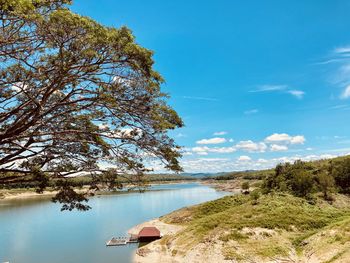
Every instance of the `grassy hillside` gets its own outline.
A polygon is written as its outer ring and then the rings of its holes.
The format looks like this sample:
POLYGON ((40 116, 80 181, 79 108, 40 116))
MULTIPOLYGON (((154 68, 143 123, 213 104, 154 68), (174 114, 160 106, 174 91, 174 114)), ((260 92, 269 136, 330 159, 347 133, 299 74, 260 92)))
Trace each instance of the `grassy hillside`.
POLYGON ((199 255, 211 250, 212 255, 219 252, 215 257, 219 257, 236 262, 341 262, 348 263, 350 258, 350 157, 346 156, 333 159, 308 162, 297 161, 292 164, 288 163, 277 165, 275 169, 260 171, 249 171, 237 173, 226 174, 216 179, 228 181, 246 183, 245 194, 227 196, 218 200, 179 210, 160 219, 166 223, 183 225, 183 230, 175 235, 166 237, 160 242, 164 249, 169 250, 172 255, 187 256, 194 251, 199 255), (253 191, 249 193, 249 187, 247 180, 260 180, 261 184, 253 191))
POLYGON ((349 197, 338 195, 332 205, 318 198, 316 204, 311 204, 304 199, 285 194, 276 194, 274 195, 263 195, 256 201, 249 196, 240 195, 236 196, 228 196, 220 199, 177 211, 161 218, 168 223, 185 225, 185 229, 175 236, 164 237, 163 244, 174 250, 176 254, 184 254, 199 244, 204 243, 210 246, 220 243, 221 251, 225 258, 238 261, 261 262, 279 258, 290 259, 305 259, 311 255, 315 259, 323 260, 315 262, 334 262, 350 255, 350 206, 349 197))

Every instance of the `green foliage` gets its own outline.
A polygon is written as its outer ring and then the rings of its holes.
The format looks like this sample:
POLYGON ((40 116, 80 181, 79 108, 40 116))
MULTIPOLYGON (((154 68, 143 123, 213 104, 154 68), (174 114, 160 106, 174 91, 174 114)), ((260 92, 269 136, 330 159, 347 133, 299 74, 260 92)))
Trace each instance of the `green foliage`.
POLYGON ((241 188, 244 190, 249 190, 250 186, 249 182, 246 181, 242 183, 241 188))
MULTIPOLYGON (((117 28, 103 26, 92 19, 73 13, 69 8, 70 0, 0 0, 1 15, 0 20, 0 48, 1 52, 0 79, 0 173, 6 174, 15 173, 21 176, 0 176, 0 184, 28 183, 41 181, 39 192, 48 184, 48 179, 65 179, 67 175, 82 174, 102 174, 102 181, 114 189, 114 174, 102 167, 118 167, 118 173, 131 173, 140 177, 144 173, 149 171, 145 165, 145 159, 156 158, 162 161, 167 169, 177 172, 182 170, 177 159, 180 157, 179 148, 167 132, 183 125, 181 118, 167 103, 167 95, 161 92, 160 87, 164 80, 154 68, 153 52, 137 44, 131 30, 125 27, 117 28)), ((69 194, 68 198, 59 198, 58 200, 71 201, 75 195, 69 194)), ((61 194, 70 192, 71 188, 64 189, 59 187, 61 194)))
POLYGON ((337 187, 341 193, 350 193, 350 159, 347 155, 343 157, 339 157, 331 160, 323 160, 305 163, 307 162, 297 161, 293 164, 288 163, 276 165, 275 173, 265 178, 262 186, 263 192, 267 193, 273 191, 289 192, 297 196, 311 198, 311 194, 314 192, 321 191, 325 199, 331 201, 332 199, 331 194, 337 187))
MULTIPOLYGON (((325 207, 321 207, 316 205, 312 205, 302 198, 295 197, 288 195, 264 195, 259 198, 259 204, 255 205, 251 204, 249 196, 229 196, 197 206, 191 208, 191 218, 193 219, 189 226, 193 226, 193 230, 200 232, 204 230, 206 232, 216 227, 224 229, 241 229, 245 227, 258 227, 272 229, 282 229, 289 230, 293 229, 306 230, 311 230, 321 228, 338 218, 348 214, 350 211, 338 209, 329 205, 325 207)), ((167 218, 167 222, 172 223, 171 214, 167 218)))
POLYGON ((233 172, 227 173, 217 176, 213 177, 213 179, 218 180, 232 180, 236 179, 253 180, 261 180, 265 178, 274 173, 275 172, 271 169, 267 170, 253 171, 247 171, 233 172))
POLYGON ((298 170, 293 172, 295 173, 293 174, 292 174, 290 183, 293 194, 297 196, 304 197, 308 197, 311 193, 313 188, 314 182, 312 174, 308 171, 302 170, 298 170))
POLYGON ((259 189, 256 189, 250 193, 251 201, 252 199, 252 204, 254 205, 258 204, 258 200, 260 197, 261 196, 260 191, 259 189))
POLYGON ((345 193, 350 194, 350 158, 341 158, 343 159, 333 160, 330 164, 330 169, 329 169, 331 174, 334 178, 336 184, 339 188, 341 192, 345 193))
POLYGON ((297 196, 305 197, 309 196, 313 189, 314 182, 313 181, 312 167, 307 163, 301 161, 297 161, 293 164, 288 163, 284 164, 278 164, 275 169, 275 174, 272 175, 266 178, 262 187, 267 191, 275 190, 276 191, 288 191, 292 193, 297 196))
POLYGON ((325 199, 331 201, 332 199, 330 195, 330 194, 333 190, 335 185, 335 181, 332 175, 329 174, 325 172, 320 172, 322 173, 319 173, 316 179, 318 183, 319 187, 322 192, 325 199))

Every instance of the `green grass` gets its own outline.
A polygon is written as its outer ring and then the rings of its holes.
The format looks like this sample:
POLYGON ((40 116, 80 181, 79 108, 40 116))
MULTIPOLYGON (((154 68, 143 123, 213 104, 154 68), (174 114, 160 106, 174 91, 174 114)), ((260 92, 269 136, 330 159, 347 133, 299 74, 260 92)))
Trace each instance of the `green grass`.
MULTIPOLYGON (((277 256, 286 256, 290 250, 294 249, 297 253, 302 253, 304 246, 308 243, 304 241, 323 229, 333 226, 350 219, 350 209, 346 207, 336 207, 316 199, 316 204, 310 204, 307 200, 285 194, 276 194, 274 195, 264 195, 259 198, 257 204, 252 204, 250 196, 239 195, 226 197, 199 205, 177 211, 162 218, 165 222, 185 225, 184 230, 175 237, 177 244, 184 249, 188 249, 201 242, 205 242, 215 237, 225 243, 222 253, 228 259, 239 261, 245 260, 249 256, 237 250, 237 245, 232 245, 232 241, 240 247, 244 247, 245 251, 263 258, 271 258, 277 256), (253 232, 258 229, 267 230, 260 232, 253 232)), ((350 240, 342 238, 336 242, 346 242, 350 240)), ((341 238, 335 235, 334 239, 341 238)))
MULTIPOLYGON (((305 231, 321 228, 343 216, 348 215, 349 211, 335 208, 330 205, 322 208, 316 205, 309 204, 306 200, 288 195, 264 196, 260 197, 258 205, 252 205, 248 196, 238 195, 240 196, 229 196, 197 206, 193 207, 191 211, 193 220, 189 224, 190 229, 195 232, 204 234, 209 231, 218 227, 224 229, 241 229, 245 227, 258 227, 270 229, 283 229, 289 231, 295 229, 305 231)), ((172 224, 171 216, 166 219, 172 224)))
POLYGON ((222 241, 226 242, 230 240, 243 240, 248 238, 248 235, 244 234, 240 232, 235 229, 233 230, 229 233, 227 234, 221 235, 219 239, 222 241))

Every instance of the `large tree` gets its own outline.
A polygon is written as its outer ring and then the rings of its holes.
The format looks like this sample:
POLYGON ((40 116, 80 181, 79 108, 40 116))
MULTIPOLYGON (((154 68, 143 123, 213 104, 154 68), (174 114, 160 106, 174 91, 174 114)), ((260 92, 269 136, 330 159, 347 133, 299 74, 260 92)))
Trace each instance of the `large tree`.
MULTIPOLYGON (((104 26, 87 17, 81 16, 69 11, 70 0, 0 0, 0 185, 16 181, 37 180, 43 189, 50 178, 60 178, 84 172, 93 173, 100 173, 112 166, 117 173, 129 172, 140 175, 145 172, 145 158, 156 158, 163 162, 166 168, 176 171, 181 170, 177 160, 179 156, 178 147, 168 135, 168 130, 183 126, 182 121, 174 110, 166 104, 167 95, 159 90, 164 79, 153 69, 152 51, 144 48, 137 44, 130 30, 125 27, 117 28, 104 26)), ((76 208, 85 209, 81 204, 85 197, 75 193, 69 185, 62 181, 57 199, 67 204, 66 209, 76 208)))

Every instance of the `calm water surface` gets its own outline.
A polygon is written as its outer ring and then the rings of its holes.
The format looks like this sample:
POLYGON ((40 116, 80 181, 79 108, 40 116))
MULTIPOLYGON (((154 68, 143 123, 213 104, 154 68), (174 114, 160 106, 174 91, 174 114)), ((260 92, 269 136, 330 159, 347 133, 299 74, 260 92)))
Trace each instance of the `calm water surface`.
POLYGON ((219 198, 227 193, 217 191, 207 186, 194 183, 187 184, 156 185, 154 188, 161 191, 152 191, 144 193, 135 193, 95 197, 90 199, 91 210, 87 212, 60 212, 60 206, 52 203, 47 199, 0 202, 0 263, 8 261, 12 263, 84 263, 92 262, 101 263, 122 263, 131 262, 132 256, 138 244, 116 247, 106 247, 105 243, 111 236, 125 236, 128 230, 135 225, 170 212, 179 208, 219 198))

